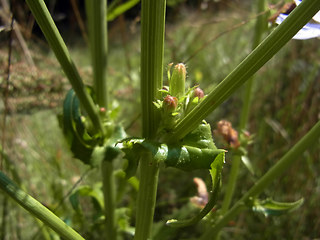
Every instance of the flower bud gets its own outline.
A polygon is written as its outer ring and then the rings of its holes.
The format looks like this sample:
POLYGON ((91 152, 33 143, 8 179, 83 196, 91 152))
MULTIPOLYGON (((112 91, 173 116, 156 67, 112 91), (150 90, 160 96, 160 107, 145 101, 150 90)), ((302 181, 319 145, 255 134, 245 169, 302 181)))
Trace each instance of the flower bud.
POLYGON ((204 97, 204 93, 202 89, 198 87, 194 90, 194 97, 198 97, 200 99, 204 97))
POLYGON ((218 129, 217 129, 216 133, 223 137, 230 147, 236 149, 240 146, 240 143, 238 137, 238 132, 232 128, 232 126, 231 122, 224 120, 220 120, 217 125, 218 129))
POLYGON ((166 112, 171 112, 171 113, 175 111, 178 105, 178 99, 175 97, 168 95, 164 98, 163 103, 163 107, 166 112))
POLYGON ((162 105, 162 110, 163 108, 162 115, 162 125, 164 129, 168 130, 173 128, 175 124, 178 117, 178 113, 176 112, 178 105, 178 99, 175 97, 168 95, 164 98, 162 105))
POLYGON ((185 88, 186 72, 186 68, 184 64, 182 63, 178 63, 180 64, 175 65, 171 76, 169 80, 169 86, 170 94, 176 97, 179 97, 184 96, 185 92, 185 88))

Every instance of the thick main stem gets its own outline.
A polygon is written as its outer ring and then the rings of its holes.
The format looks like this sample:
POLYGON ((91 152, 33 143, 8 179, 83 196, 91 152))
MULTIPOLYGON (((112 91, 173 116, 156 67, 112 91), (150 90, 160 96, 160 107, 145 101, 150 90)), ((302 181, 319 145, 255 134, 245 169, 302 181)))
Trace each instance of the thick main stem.
MULTIPOLYGON (((142 117, 142 136, 147 139, 156 139, 156 135, 159 122, 159 114, 154 107, 153 102, 160 97, 159 91, 162 87, 163 83, 163 63, 164 41, 165 19, 165 12, 166 0, 142 0, 141 3, 141 95, 142 117)), ((140 183, 137 201, 136 224, 135 240, 145 240, 150 238, 153 221, 154 212, 156 200, 156 193, 158 181, 159 168, 151 155, 147 153, 140 159, 140 183)))

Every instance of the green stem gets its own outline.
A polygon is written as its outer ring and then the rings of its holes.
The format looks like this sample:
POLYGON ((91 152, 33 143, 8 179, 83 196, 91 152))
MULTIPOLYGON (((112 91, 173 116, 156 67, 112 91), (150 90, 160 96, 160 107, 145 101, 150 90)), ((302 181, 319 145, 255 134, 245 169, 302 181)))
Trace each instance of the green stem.
POLYGON ((229 209, 234 193, 234 192, 236 185, 238 174, 241 162, 241 160, 240 156, 235 156, 232 158, 232 162, 231 169, 229 179, 224 198, 221 209, 221 213, 222 215, 229 209))
POLYGON ((197 127, 200 122, 205 118, 232 94, 243 84, 280 50, 320 9, 320 0, 304 0, 299 6, 295 8, 289 16, 256 48, 214 89, 210 92, 208 96, 179 122, 173 130, 173 132, 168 135, 166 140, 175 139, 180 139, 197 127))
POLYGON ((9 179, 4 173, 0 171, 0 188, 10 196, 14 200, 20 205, 48 226, 58 234, 64 239, 69 240, 85 240, 81 236, 59 218, 47 208, 39 202, 22 190, 9 179))
MULTIPOLYGON (((86 0, 86 11, 87 15, 90 45, 91 58, 93 70, 93 76, 94 90, 97 104, 101 107, 107 108, 108 104, 107 73, 107 55, 108 51, 107 42, 107 23, 106 19, 107 15, 107 0, 102 0, 98 1, 86 0)), ((103 160, 101 164, 101 169, 103 188, 105 211, 104 210, 105 220, 105 230, 107 239, 117 239, 117 233, 115 225, 115 210, 116 206, 115 201, 115 191, 114 182, 113 165, 112 161, 103 160)))
POLYGON ((156 162, 152 158, 151 154, 146 153, 143 157, 140 162, 140 182, 137 203, 136 228, 134 240, 146 240, 150 238, 152 230, 152 226, 155 207, 156 200, 157 186, 158 182, 159 168, 156 162))
POLYGON ((142 136, 148 138, 155 138, 159 122, 159 113, 154 106, 153 102, 160 97, 159 91, 162 87, 163 83, 163 63, 164 41, 165 17, 165 0, 151 1, 153 0, 142 0, 141 5, 141 88, 142 122, 142 136))
MULTIPOLYGON (((141 3, 141 95, 142 117, 142 137, 149 139, 155 139, 159 122, 159 114, 154 107, 153 102, 160 97, 159 91, 162 87, 163 83, 163 63, 164 41, 165 19, 165 12, 166 0, 142 0, 141 3)), ((135 240, 145 240, 150 238, 153 221, 154 212, 156 200, 156 193, 158 181, 159 168, 150 154, 145 154, 140 161, 140 183, 137 201, 136 224, 135 240)))
POLYGON ((55 54, 63 70, 68 78, 82 105, 92 122, 97 132, 100 131, 104 136, 104 129, 96 107, 92 99, 87 91, 75 66, 74 62, 73 62, 65 44, 47 8, 43 0, 26 0, 26 4, 27 3, 36 20, 47 40, 51 48, 55 54))
POLYGON ((115 224, 115 192, 114 183, 113 166, 112 162, 106 161, 102 161, 102 165, 101 169, 102 173, 103 185, 104 200, 105 210, 106 232, 107 238, 105 239, 117 239, 117 234, 115 224))
POLYGON ((107 15, 107 0, 102 0, 98 1, 86 0, 86 6, 88 22, 89 37, 90 43, 90 49, 93 69, 93 73, 94 87, 97 103, 101 107, 107 107, 107 51, 108 53, 107 44, 107 23, 106 19, 107 15))
MULTIPOLYGON (((231 170, 228 184, 226 189, 226 193, 223 202, 221 212, 223 214, 229 209, 234 193, 235 187, 236 189, 237 177, 239 172, 241 161, 241 156, 235 155, 232 160, 231 170)), ((250 110, 252 96, 252 92, 253 84, 254 77, 253 76, 245 83, 245 93, 243 96, 243 103, 241 112, 239 129, 241 130, 246 128, 248 122, 250 110)), ((253 41, 253 50, 257 47, 261 41, 267 23, 266 14, 258 16, 255 27, 255 31, 253 41)), ((257 0, 257 12, 260 13, 264 12, 266 8, 265 0, 257 0)))
POLYGON ((300 159, 300 157, 304 152, 307 149, 313 144, 318 141, 320 134, 320 121, 318 121, 309 132, 284 155, 273 167, 256 182, 254 186, 250 188, 242 198, 236 202, 232 208, 221 218, 216 222, 214 226, 210 229, 202 236, 200 240, 212 239, 219 231, 241 211, 243 210, 246 203, 251 199, 256 197, 269 185, 276 179, 284 173, 296 160, 300 159))

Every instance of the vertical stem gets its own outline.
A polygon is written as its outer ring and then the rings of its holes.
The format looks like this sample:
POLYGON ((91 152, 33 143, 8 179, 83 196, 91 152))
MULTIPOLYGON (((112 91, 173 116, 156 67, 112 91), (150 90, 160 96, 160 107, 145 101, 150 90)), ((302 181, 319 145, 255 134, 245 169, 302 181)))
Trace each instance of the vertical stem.
POLYGON ((115 194, 114 183, 113 166, 112 162, 106 161, 102 161, 101 171, 102 171, 103 188, 104 198, 105 212, 106 230, 105 228, 106 234, 106 239, 117 239, 116 235, 117 236, 115 224, 115 194))
POLYGON ((223 215, 229 208, 233 197, 239 170, 240 166, 241 160, 239 156, 234 156, 232 160, 232 162, 230 174, 229 179, 224 198, 221 209, 221 214, 223 215))
MULTIPOLYGON (((232 160, 232 163, 230 175, 224 200, 222 206, 222 212, 221 210, 222 215, 229 209, 234 193, 241 162, 241 156, 235 155, 232 160)), ((245 91, 243 97, 243 102, 241 114, 240 121, 239 129, 241 130, 246 128, 250 112, 250 110, 252 95, 253 81, 254 77, 252 76, 245 85, 245 91)), ((256 48, 261 41, 267 22, 266 15, 265 14, 258 16, 256 23, 252 49, 256 48)), ((265 0, 257 0, 257 10, 259 14, 265 11, 265 0)))
MULTIPOLYGON (((101 107, 108 108, 107 69, 107 55, 108 51, 107 42, 107 0, 86 0, 86 8, 88 19, 88 24, 90 47, 91 56, 93 71, 93 81, 97 104, 101 107)), ((114 184, 113 163, 110 161, 103 160, 101 164, 101 169, 103 188, 105 211, 104 213, 105 217, 105 224, 106 239, 117 239, 117 233, 115 223, 115 210, 116 206, 115 201, 115 189, 114 184)))
MULTIPOLYGON (((166 0, 141 0, 141 6, 142 10, 141 15, 141 93, 142 115, 142 137, 149 139, 155 139, 157 130, 159 123, 159 115, 152 103, 159 97, 159 90, 163 84, 163 61, 164 41, 165 19, 165 12, 166 0)), ((145 240, 150 239, 156 200, 156 195, 158 180, 159 168, 151 155, 146 153, 140 161, 140 183, 137 201, 136 224, 135 240, 145 240)))
POLYGON ((94 87, 96 98, 97 104, 101 107, 107 107, 107 54, 108 50, 107 45, 107 20, 106 22, 107 14, 107 0, 92 1, 94 0, 86 0, 86 7, 88 19, 89 38, 90 44, 91 59, 92 59, 94 87))
POLYGON ((137 202, 136 229, 135 236, 134 240, 146 240, 150 238, 151 234, 154 213, 156 200, 157 186, 158 182, 159 168, 153 160, 151 154, 146 153, 143 157, 140 162, 140 182, 138 195, 137 202))
POLYGON ((155 1, 149 0, 142 0, 141 3, 141 73, 141 91, 142 113, 142 136, 148 138, 155 138, 156 132, 159 122, 159 114, 152 103, 160 96, 159 91, 162 87, 163 83, 163 62, 164 40, 165 18, 165 0, 159 0, 155 1))

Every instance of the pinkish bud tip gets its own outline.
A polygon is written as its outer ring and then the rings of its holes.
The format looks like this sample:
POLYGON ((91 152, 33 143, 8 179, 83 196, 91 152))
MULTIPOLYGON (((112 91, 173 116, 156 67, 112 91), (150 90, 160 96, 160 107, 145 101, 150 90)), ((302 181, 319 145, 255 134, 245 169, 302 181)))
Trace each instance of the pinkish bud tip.
POLYGON ((204 93, 202 89, 198 87, 194 90, 194 97, 198 97, 200 99, 204 97, 204 93))
POLYGON ((178 99, 175 97, 168 95, 164 98, 163 105, 164 103, 164 107, 165 107, 169 110, 175 110, 177 107, 178 103, 178 99))

